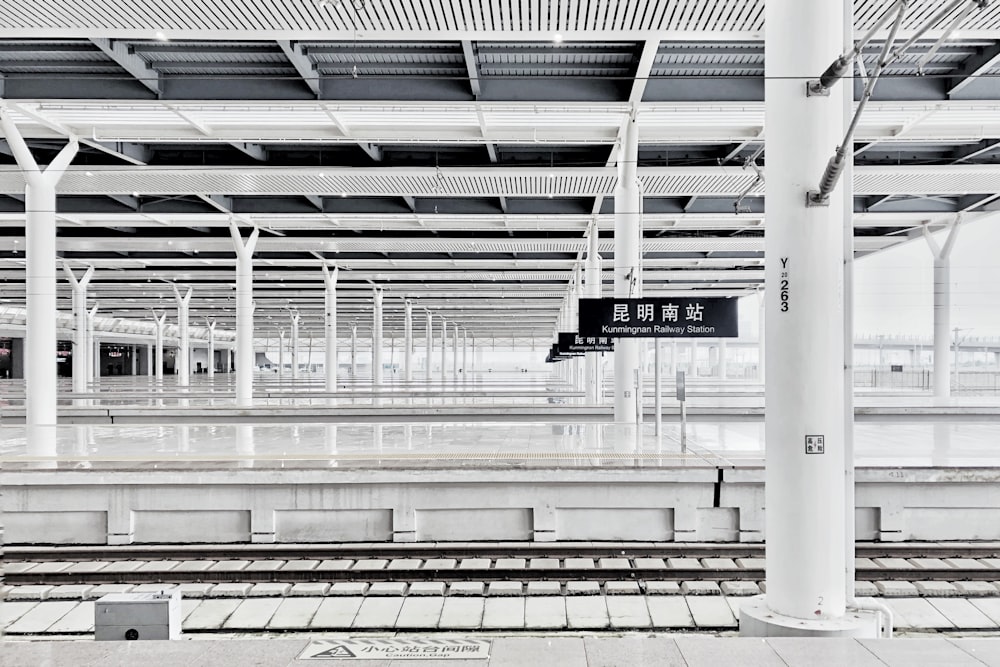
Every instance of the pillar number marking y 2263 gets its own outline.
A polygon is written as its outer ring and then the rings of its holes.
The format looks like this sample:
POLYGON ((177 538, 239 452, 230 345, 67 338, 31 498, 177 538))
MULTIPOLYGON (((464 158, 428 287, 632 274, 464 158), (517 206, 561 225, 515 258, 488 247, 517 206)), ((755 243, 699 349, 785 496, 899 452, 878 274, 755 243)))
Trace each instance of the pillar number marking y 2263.
POLYGON ((789 273, 787 269, 788 257, 784 257, 780 259, 782 268, 780 275, 780 287, 779 291, 780 303, 780 312, 787 312, 789 309, 789 273))

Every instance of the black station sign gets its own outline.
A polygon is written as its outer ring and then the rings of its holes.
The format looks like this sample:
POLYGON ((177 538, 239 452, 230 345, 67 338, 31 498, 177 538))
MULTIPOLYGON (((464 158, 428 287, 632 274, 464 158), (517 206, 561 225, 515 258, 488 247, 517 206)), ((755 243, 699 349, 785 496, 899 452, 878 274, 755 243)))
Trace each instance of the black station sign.
POLYGON ((579 337, 637 338, 655 338, 664 337, 679 338, 720 337, 729 338, 738 336, 737 298, 681 298, 658 297, 633 299, 623 298, 579 299, 579 337))
POLYGON ((592 352, 612 352, 614 349, 613 341, 610 337, 604 336, 599 337, 593 336, 588 337, 582 336, 575 332, 558 332, 558 349, 563 353, 572 353, 574 354, 592 352))
MULTIPOLYGON (((558 343, 553 343, 546 357, 545 362, 548 363, 553 363, 565 360, 565 359, 570 358, 570 355, 564 355, 560 352, 558 343)), ((579 356, 577 355, 572 355, 573 356, 579 356)))

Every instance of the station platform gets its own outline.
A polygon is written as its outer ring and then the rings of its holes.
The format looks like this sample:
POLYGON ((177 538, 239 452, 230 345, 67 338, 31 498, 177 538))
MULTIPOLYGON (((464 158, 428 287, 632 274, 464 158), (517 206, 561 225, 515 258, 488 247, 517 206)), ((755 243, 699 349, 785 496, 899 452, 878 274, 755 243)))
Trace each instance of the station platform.
MULTIPOLYGON (((683 444, 678 424, 665 424, 659 436, 651 423, 638 430, 608 424, 471 422, 472 423, 83 426, 57 427, 57 438, 43 451, 28 451, 23 426, 3 427, 2 473, 6 532, 8 543, 100 544, 229 542, 282 543, 307 542, 576 541, 602 540, 752 542, 763 541, 763 426, 761 422, 688 423, 683 444)), ((858 540, 1000 540, 1000 507, 995 493, 1000 477, 994 444, 1000 437, 1000 423, 941 420, 930 423, 858 423, 856 442, 856 523, 858 540)))
POLYGON ((80 667, 149 664, 165 667, 215 667, 240 666, 282 667, 294 665, 337 664, 364 667, 393 667, 407 664, 452 665, 456 667, 522 667, 526 665, 546 665, 550 667, 608 667, 637 666, 715 667, 731 665, 770 667, 920 667, 926 665, 969 667, 1000 664, 1000 639, 979 637, 959 638, 914 638, 879 640, 771 638, 767 639, 650 633, 510 636, 505 635, 436 633, 416 635, 399 634, 321 635, 291 638, 276 636, 247 640, 236 636, 189 640, 133 642, 55 641, 28 642, 6 641, 3 646, 5 667, 59 667, 72 664, 80 667))

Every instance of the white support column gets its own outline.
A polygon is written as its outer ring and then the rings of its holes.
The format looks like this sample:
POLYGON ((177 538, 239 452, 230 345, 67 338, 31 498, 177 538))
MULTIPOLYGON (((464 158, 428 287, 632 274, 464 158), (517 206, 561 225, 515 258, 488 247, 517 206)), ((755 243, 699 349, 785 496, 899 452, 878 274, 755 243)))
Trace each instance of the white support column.
POLYGON ((357 323, 351 323, 351 355, 350 359, 351 377, 356 379, 357 375, 357 323))
POLYGON ((766 318, 765 307, 766 303, 763 291, 757 290, 758 308, 758 350, 757 379, 762 385, 766 379, 766 318))
POLYGON ((255 364, 255 357, 253 345, 254 310, 253 297, 253 254, 260 230, 255 227, 245 242, 234 220, 230 222, 230 232, 234 242, 234 246, 237 257, 236 270, 236 403, 237 407, 253 407, 253 376, 255 364))
POLYGON ((469 371, 468 362, 468 348, 469 342, 467 329, 463 328, 462 331, 462 371, 463 383, 468 380, 469 371))
POLYGON ((723 338, 718 340, 718 375, 721 380, 726 380, 728 375, 727 362, 728 352, 726 339, 723 338))
MULTIPOLYGON (((642 254, 642 202, 637 175, 638 145, 638 130, 634 107, 623 129, 618 161, 618 182, 615 189, 614 268, 614 294, 616 298, 638 298, 642 296, 641 258, 642 254)), ((640 340, 620 338, 615 341, 614 364, 614 417, 616 423, 637 424, 641 402, 640 379, 640 340)))
POLYGON ((442 316, 441 325, 441 346, 440 350, 441 354, 441 381, 443 385, 446 382, 447 376, 447 349, 448 327, 447 323, 442 316))
POLYGON ((299 377, 300 351, 299 329, 300 319, 300 315, 298 311, 289 311, 291 323, 291 357, 292 379, 296 381, 299 377))
POLYGON ((689 378, 696 378, 698 375, 698 339, 692 338, 689 343, 690 351, 690 360, 688 374, 689 378))
POLYGON ((425 379, 427 383, 430 383, 432 376, 433 335, 432 315, 429 311, 425 311, 425 334, 426 356, 425 379))
POLYGON ((412 302, 407 299, 404 303, 404 357, 403 361, 404 367, 404 381, 408 384, 412 382, 413 350, 413 334, 412 311, 412 302))
POLYGON ((26 319, 24 369, 27 442, 30 451, 35 452, 54 446, 57 417, 57 347, 56 324, 57 317, 56 252, 56 186, 78 151, 78 141, 73 135, 43 172, 39 167, 6 109, 0 106, 0 123, 9 147, 25 179, 26 293, 26 319))
POLYGON ((284 378, 285 352, 286 347, 285 340, 285 330, 281 328, 279 329, 278 344, 278 377, 279 381, 284 378))
POLYGON ((87 287, 94 273, 94 266, 89 266, 82 277, 77 280, 72 270, 65 263, 62 268, 66 275, 72 289, 72 306, 74 314, 74 334, 72 364, 72 385, 74 393, 85 393, 87 389, 87 313, 87 287))
POLYGON ((678 355, 678 343, 676 339, 671 339, 671 351, 670 374, 670 378, 674 378, 678 369, 677 359, 678 355))
POLYGON ((147 376, 151 377, 155 377, 156 374, 155 367, 154 345, 150 344, 146 344, 146 364, 147 376))
POLYGON ((457 324, 453 324, 452 331, 453 336, 452 339, 452 371, 453 381, 457 383, 458 379, 459 354, 458 345, 458 332, 459 328, 457 324))
POLYGON ((661 355, 662 339, 658 338, 653 338, 654 352, 654 389, 655 395, 654 399, 655 425, 655 431, 656 435, 660 435, 662 426, 662 371, 661 366, 662 362, 661 355))
POLYGON ((151 359, 151 363, 155 368, 154 374, 157 381, 162 383, 163 377, 164 353, 164 335, 166 323, 166 313, 157 316, 154 311, 153 316, 156 323, 155 354, 155 359, 151 359))
MULTIPOLYGON (((470 349, 470 372, 475 372, 478 367, 476 361, 477 352, 476 341, 474 334, 470 339, 469 345, 470 349)), ((998 359, 998 366, 1000 366, 1000 359, 998 359)))
POLYGON ((330 392, 336 391, 338 363, 337 316, 337 298, 336 291, 339 269, 335 266, 332 271, 324 263, 322 267, 325 286, 325 332, 326 336, 325 359, 325 391, 330 392))
POLYGON ((95 323, 99 305, 95 303, 91 310, 87 314, 87 374, 88 382, 93 383, 98 382, 100 377, 100 342, 95 333, 95 323))
POLYGON ((378 386, 382 385, 383 381, 383 290, 377 287, 373 287, 373 322, 372 345, 372 359, 373 385, 378 386))
MULTIPOLYGON (((601 258, 598 253, 599 235, 598 223, 595 216, 590 228, 588 240, 588 253, 586 261, 585 278, 585 297, 590 298, 602 298, 601 258)), ((588 404, 597 405, 603 403, 603 373, 601 367, 601 358, 603 354, 591 352, 585 355, 586 379, 586 400, 588 404)), ((580 323, 576 322, 577 332, 580 323)))
MULTIPOLYGON (((950 255, 958 234, 961 221, 961 213, 948 225, 948 232, 944 245, 939 246, 926 225, 921 229, 933 256, 933 333, 934 351, 933 362, 934 366, 932 379, 935 399, 946 402, 951 394, 950 382, 951 357, 950 352, 951 335, 950 318, 950 255)), ((957 368, 957 354, 954 364, 957 368)))
POLYGON ((130 370, 132 376, 137 376, 138 346, 133 344, 130 348, 130 356, 131 366, 130 370))
MULTIPOLYGON (((578 322, 579 318, 579 300, 582 289, 583 278, 580 265, 578 263, 573 270, 569 293, 566 328, 566 332, 579 332, 578 322)), ((583 366, 587 355, 569 359, 571 374, 571 386, 574 391, 583 391, 583 366)), ((574 398, 572 402, 578 403, 586 399, 574 398)))
POLYGON ((766 205, 768 216, 765 234, 767 347, 765 438, 766 595, 745 601, 741 609, 741 634, 757 636, 876 636, 874 614, 846 614, 845 546, 845 514, 844 279, 843 222, 853 199, 850 180, 843 179, 824 205, 808 206, 806 193, 816 189, 830 155, 846 133, 852 87, 850 77, 830 88, 829 95, 807 95, 806 79, 823 73, 834 57, 853 44, 852 26, 843 3, 770 0, 765 4, 765 24, 783 28, 766 31, 765 109, 767 172, 766 205))
POLYGON ((208 336, 207 353, 207 371, 209 380, 214 379, 215 371, 215 335, 216 321, 209 318, 207 321, 208 336))
POLYGON ((178 316, 178 344, 176 358, 176 371, 178 375, 178 385, 184 387, 189 386, 190 374, 190 351, 189 328, 189 308, 193 290, 189 287, 183 298, 176 285, 171 285, 177 302, 178 316))

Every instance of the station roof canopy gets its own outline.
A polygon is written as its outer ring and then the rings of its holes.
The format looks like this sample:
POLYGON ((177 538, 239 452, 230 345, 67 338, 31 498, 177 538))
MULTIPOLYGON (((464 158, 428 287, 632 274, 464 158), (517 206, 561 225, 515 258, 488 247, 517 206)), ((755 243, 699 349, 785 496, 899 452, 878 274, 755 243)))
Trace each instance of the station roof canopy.
MULTIPOLYGON (((401 335, 404 299, 463 327, 474 337, 548 337, 586 252, 587 229, 596 224, 609 285, 619 133, 633 105, 640 125, 639 174, 644 194, 644 278, 646 294, 746 295, 763 285, 763 185, 737 200, 756 180, 751 158, 765 170, 763 0, 644 1, 432 0, 108 0, 65 3, 7 0, 0 7, 0 97, 41 163, 51 159, 71 134, 81 138, 81 151, 58 188, 59 255, 70 268, 97 267, 90 291, 104 313, 148 319, 150 309, 174 308, 171 282, 193 288, 192 317, 232 327, 235 258, 228 224, 262 229, 254 264, 257 327, 285 326, 289 307, 302 312, 304 330, 318 334, 323 322, 323 264, 340 268, 340 327, 369 327, 372 284, 384 288, 388 335, 401 335)), ((854 138, 854 226, 856 255, 882 251, 951 220, 961 211, 968 221, 1000 211, 1000 1, 971 14, 937 47, 955 14, 944 16, 881 78, 854 138)), ((0 144, 0 298, 10 307, 24 302, 24 182, 4 141, 0 144)), ((899 35, 904 39, 932 19, 943 4, 934 0, 913 0, 899 35)), ((861 35, 892 5, 887 0, 855 0, 856 31, 861 35)), ((876 38, 861 54, 869 72, 882 45, 876 38)), ((69 308, 69 289, 61 285, 60 308, 69 308)), ((856 97, 864 84, 861 74, 853 78, 856 97)))

